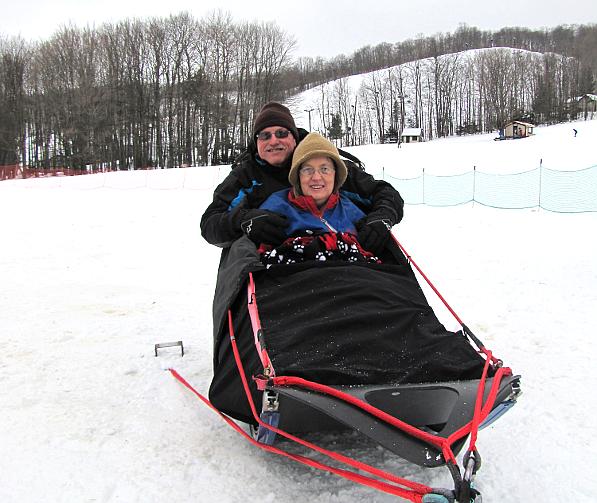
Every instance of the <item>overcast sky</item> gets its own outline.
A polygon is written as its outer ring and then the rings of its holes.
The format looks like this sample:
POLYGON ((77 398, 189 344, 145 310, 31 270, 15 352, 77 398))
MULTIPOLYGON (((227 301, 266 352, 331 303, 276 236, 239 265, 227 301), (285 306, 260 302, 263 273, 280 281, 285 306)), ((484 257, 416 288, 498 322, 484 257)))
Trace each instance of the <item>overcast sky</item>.
POLYGON ((27 40, 47 39, 60 26, 70 22, 82 27, 87 25, 98 26, 107 21, 116 21, 127 18, 163 17, 186 10, 199 19, 215 9, 231 12, 234 21, 274 21, 285 31, 296 39, 298 45, 293 55, 329 58, 343 53, 348 55, 363 46, 387 42, 394 43, 420 35, 432 35, 439 32, 453 32, 461 22, 485 30, 493 30, 508 26, 522 26, 531 28, 552 27, 562 24, 597 23, 597 0, 466 0, 420 0, 416 3, 397 0, 304 0, 300 1, 278 0, 56 0, 2 0, 0 11, 0 34, 6 36, 20 35, 27 40))

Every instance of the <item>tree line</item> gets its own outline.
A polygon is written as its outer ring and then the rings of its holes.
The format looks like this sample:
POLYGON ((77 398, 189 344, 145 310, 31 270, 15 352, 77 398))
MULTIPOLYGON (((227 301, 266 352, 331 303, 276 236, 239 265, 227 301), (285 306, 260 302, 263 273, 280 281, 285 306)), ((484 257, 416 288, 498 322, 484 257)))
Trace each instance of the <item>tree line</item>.
POLYGON ((508 48, 489 48, 427 58, 368 73, 365 77, 356 79, 342 78, 320 85, 313 99, 305 103, 310 109, 316 129, 346 145, 398 141, 405 127, 421 128, 424 139, 454 135, 496 131, 503 128, 508 121, 515 119, 535 123, 557 123, 577 116, 577 101, 569 99, 581 92, 580 65, 577 59, 552 53, 545 54, 508 48))
POLYGON ((48 40, 33 44, 18 38, 0 37, 0 166, 19 164, 40 169, 63 167, 78 170, 132 169, 228 163, 249 143, 254 111, 270 99, 284 100, 299 91, 339 78, 323 87, 316 106, 323 132, 347 144, 383 141, 408 125, 425 128, 428 137, 449 135, 467 128, 474 130, 493 130, 513 115, 536 114, 539 120, 560 121, 569 113, 566 105, 568 97, 593 91, 597 64, 597 25, 540 30, 506 29, 493 33, 462 26, 453 33, 360 49, 350 56, 329 59, 291 58, 296 41, 274 23, 235 22, 229 13, 216 12, 198 21, 185 12, 166 18, 123 21, 94 28, 62 27, 48 40), (348 89, 346 76, 376 70, 357 91, 348 89), (458 54, 467 49, 499 46, 517 47, 526 51, 489 50, 458 54))
POLYGON ((230 14, 217 12, 199 21, 186 14, 148 20, 127 20, 114 24, 103 24, 99 29, 64 27, 48 40, 33 46, 17 38, 0 44, 0 164, 20 162, 31 167, 47 168, 61 166, 79 169, 129 169, 227 163, 247 144, 255 109, 278 94, 281 71, 289 62, 294 40, 272 23, 234 23, 230 14))
POLYGON ((597 25, 593 24, 568 26, 564 25, 549 29, 535 30, 517 27, 504 28, 497 31, 483 31, 462 23, 454 33, 441 33, 425 37, 421 36, 392 44, 386 42, 373 46, 364 46, 350 55, 339 55, 330 59, 303 57, 296 60, 289 70, 289 88, 294 81, 298 91, 340 78, 391 67, 417 60, 474 49, 505 47, 541 53, 555 53, 577 59, 587 75, 597 75, 597 25))

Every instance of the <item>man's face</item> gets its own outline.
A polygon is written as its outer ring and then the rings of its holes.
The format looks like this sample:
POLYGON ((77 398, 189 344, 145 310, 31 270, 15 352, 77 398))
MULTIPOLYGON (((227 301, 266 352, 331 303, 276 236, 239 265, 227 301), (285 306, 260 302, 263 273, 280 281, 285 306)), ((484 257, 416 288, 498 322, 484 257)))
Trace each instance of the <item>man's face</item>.
POLYGON ((279 126, 272 126, 263 129, 259 133, 256 140, 259 157, 271 165, 276 166, 282 166, 292 155, 296 146, 296 140, 287 129, 279 126), (277 131, 283 132, 278 135, 288 134, 284 137, 275 136, 277 131), (265 139, 266 135, 270 137, 265 139))

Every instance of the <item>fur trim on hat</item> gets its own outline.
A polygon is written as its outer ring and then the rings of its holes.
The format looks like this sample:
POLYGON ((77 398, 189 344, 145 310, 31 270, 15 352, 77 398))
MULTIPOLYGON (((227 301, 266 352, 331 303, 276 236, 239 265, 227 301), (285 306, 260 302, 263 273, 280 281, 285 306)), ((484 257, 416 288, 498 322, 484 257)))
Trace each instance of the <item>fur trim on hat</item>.
POLYGON ((299 141, 299 134, 293 118, 288 108, 281 104, 276 102, 270 102, 265 104, 255 118, 253 129, 253 138, 255 138, 258 133, 267 127, 276 126, 284 127, 289 130, 297 142, 299 141))
POLYGON ((347 168, 344 162, 340 157, 338 150, 329 140, 317 133, 309 133, 298 145, 295 149, 292 160, 292 164, 289 173, 288 179, 296 194, 301 194, 299 178, 299 170, 302 164, 315 157, 322 156, 330 158, 334 163, 336 171, 335 176, 334 191, 336 191, 345 183, 347 176, 347 168))

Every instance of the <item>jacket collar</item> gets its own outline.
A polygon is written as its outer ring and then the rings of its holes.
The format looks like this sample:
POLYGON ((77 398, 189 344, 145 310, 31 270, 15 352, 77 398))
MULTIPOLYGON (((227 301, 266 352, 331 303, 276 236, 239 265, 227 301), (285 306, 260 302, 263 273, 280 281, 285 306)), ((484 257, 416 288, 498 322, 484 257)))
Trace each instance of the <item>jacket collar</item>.
POLYGON ((328 210, 333 208, 338 204, 339 196, 337 192, 331 194, 326 203, 322 208, 318 208, 314 200, 311 196, 299 195, 295 195, 294 190, 291 188, 288 193, 288 198, 289 202, 300 209, 307 211, 317 216, 321 216, 328 210))
POLYGON ((259 166, 267 168, 271 170, 275 170, 280 171, 282 170, 288 172, 290 169, 292 161, 292 155, 280 166, 274 166, 270 164, 266 161, 261 158, 256 152, 254 158, 256 162, 259 166))

